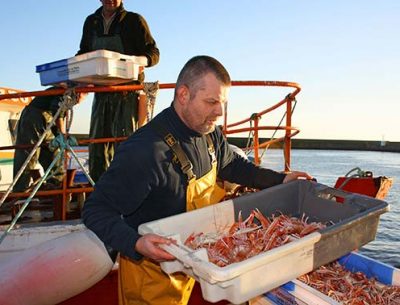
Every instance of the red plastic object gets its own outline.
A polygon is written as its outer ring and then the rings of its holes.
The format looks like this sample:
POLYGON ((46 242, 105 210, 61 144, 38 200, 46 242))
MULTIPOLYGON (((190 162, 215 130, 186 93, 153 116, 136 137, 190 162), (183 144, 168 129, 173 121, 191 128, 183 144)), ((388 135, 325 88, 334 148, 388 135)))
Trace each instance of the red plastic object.
MULTIPOLYGON (((339 177, 336 182, 334 187, 350 192, 355 193, 361 194, 380 199, 383 199, 387 194, 391 186, 393 181, 391 178, 383 177, 356 177, 352 178, 344 177, 339 177)), ((343 202, 342 198, 337 198, 337 202, 343 202)))

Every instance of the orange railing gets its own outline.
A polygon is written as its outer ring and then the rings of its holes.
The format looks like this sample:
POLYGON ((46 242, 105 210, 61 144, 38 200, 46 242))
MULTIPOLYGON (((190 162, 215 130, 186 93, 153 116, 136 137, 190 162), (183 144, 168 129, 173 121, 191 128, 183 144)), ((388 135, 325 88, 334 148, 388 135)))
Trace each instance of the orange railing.
MULTIPOLYGON (((245 132, 249 132, 253 133, 253 146, 245 148, 254 150, 254 162, 260 165, 260 155, 259 150, 277 142, 283 142, 285 166, 286 171, 290 170, 290 160, 291 138, 299 132, 299 130, 291 126, 293 102, 301 89, 297 83, 290 82, 270 81, 233 81, 231 86, 262 87, 287 87, 295 89, 282 100, 270 107, 254 114, 250 117, 234 123, 228 124, 228 109, 226 109, 224 118, 223 131, 226 136, 245 132), (261 120, 264 115, 280 107, 286 106, 286 121, 284 126, 267 126, 261 125, 261 120), (260 138, 260 132, 267 130, 285 130, 284 136, 277 138, 261 141, 260 138), (245 124, 250 124, 253 126, 245 127, 238 127, 245 124)), ((68 195, 71 194, 91 192, 93 188, 87 185, 79 187, 74 187, 66 181, 71 178, 67 174, 64 180, 62 189, 56 190, 37 191, 36 196, 62 196, 62 200, 58 200, 58 207, 54 207, 56 219, 66 220, 67 210, 68 195)), ((67 89, 61 89, 27 92, 18 92, 14 93, 0 94, 0 101, 5 100, 19 100, 35 96, 63 95, 67 89)), ((117 86, 91 87, 79 87, 75 88, 75 92, 112 92, 141 90, 145 87, 142 85, 119 85, 117 86)), ((96 143, 117 141, 122 141, 126 138, 109 138, 105 139, 92 139, 79 141, 79 145, 85 145, 89 143, 96 143)), ((9 198, 27 198, 29 193, 10 193, 9 198)), ((175 88, 175 83, 158 84, 160 89, 171 89, 175 88)), ((17 146, 9 146, 7 147, 0 147, 0 150, 15 148, 17 146)), ((0 198, 2 198, 4 193, 0 193, 0 198)))
POLYGON ((226 135, 230 135, 245 132, 253 132, 253 146, 249 148, 254 151, 254 162, 259 165, 261 161, 259 149, 267 147, 272 144, 278 142, 283 142, 284 144, 283 148, 284 152, 285 167, 285 171, 290 171, 290 165, 291 138, 300 132, 299 130, 291 126, 292 118, 292 103, 295 99, 296 95, 300 92, 301 88, 299 84, 292 82, 268 81, 234 81, 233 86, 259 86, 282 87, 287 87, 294 88, 294 91, 289 94, 282 100, 276 104, 266 109, 254 114, 250 117, 232 124, 227 124, 227 115, 225 115, 224 126, 224 131, 226 135), (286 122, 285 126, 261 126, 260 123, 262 116, 280 107, 286 105, 286 122), (285 130, 285 135, 279 138, 267 140, 261 143, 259 133, 263 130, 285 130), (253 122, 254 126, 233 129, 233 127, 253 122))
POLYGON ((6 106, 5 108, 11 107, 16 107, 16 106, 20 107, 24 107, 29 104, 32 99, 31 96, 33 95, 28 95, 24 97, 18 95, 25 92, 20 90, 9 88, 0 87, 0 100, 3 100, 2 105, 3 107, 6 106))

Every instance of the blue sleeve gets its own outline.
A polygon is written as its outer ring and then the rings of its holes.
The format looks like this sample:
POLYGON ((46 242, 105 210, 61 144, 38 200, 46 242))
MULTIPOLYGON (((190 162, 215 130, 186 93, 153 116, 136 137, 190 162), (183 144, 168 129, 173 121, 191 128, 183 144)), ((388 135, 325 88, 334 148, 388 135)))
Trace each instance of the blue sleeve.
POLYGON ((109 169, 105 172, 97 183, 94 191, 90 196, 84 206, 82 213, 82 217, 85 225, 94 232, 107 245, 127 256, 136 259, 140 259, 141 255, 135 251, 134 247, 137 241, 140 237, 136 229, 127 224, 123 217, 133 214, 150 192, 150 186, 152 177, 152 173, 148 170, 147 158, 142 150, 134 149, 134 145, 128 145, 122 143, 109 169))
POLYGON ((264 189, 282 183, 286 175, 272 170, 260 167, 233 152, 224 136, 220 130, 215 131, 215 141, 217 143, 217 153, 219 166, 218 177, 224 180, 253 188, 264 189))

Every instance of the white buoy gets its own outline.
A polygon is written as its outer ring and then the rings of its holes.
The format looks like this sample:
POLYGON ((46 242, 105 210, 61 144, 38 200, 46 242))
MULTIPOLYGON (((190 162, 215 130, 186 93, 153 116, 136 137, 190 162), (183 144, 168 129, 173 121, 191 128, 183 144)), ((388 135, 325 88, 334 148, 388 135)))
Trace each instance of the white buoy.
POLYGON ((88 289, 107 275, 113 267, 113 263, 108 254, 103 244, 94 233, 87 229, 82 231, 70 233, 55 239, 50 240, 33 247, 27 249, 4 261, 0 265, 0 305, 49 305, 59 303, 88 289))

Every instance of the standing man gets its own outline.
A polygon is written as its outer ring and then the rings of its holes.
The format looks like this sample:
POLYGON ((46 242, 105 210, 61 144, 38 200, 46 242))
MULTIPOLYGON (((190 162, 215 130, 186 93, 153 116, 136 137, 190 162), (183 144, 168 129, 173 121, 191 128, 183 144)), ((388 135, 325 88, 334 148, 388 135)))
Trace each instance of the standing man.
MULTIPOLYGON (((142 16, 136 13, 125 11, 121 0, 101 0, 102 6, 95 13, 87 17, 84 24, 82 37, 78 54, 80 54, 102 49, 113 51, 128 55, 138 56, 146 67, 157 65, 159 58, 159 52, 146 21, 142 16)), ((127 92, 99 93, 95 94, 92 108, 90 128, 90 139, 130 136, 137 128, 138 114, 138 92, 126 91, 127 92)), ((109 166, 115 152, 116 142, 109 143, 89 144, 89 172, 95 183, 109 166)), ((139 76, 139 80, 131 84, 141 84, 144 79, 143 71, 139 76)))
POLYGON ((293 180, 301 176, 311 180, 308 174, 301 172, 295 172, 284 174, 258 167, 232 151, 220 128, 216 127, 217 120, 222 117, 230 86, 230 76, 220 62, 210 56, 196 56, 187 62, 178 76, 172 105, 163 111, 121 145, 109 169, 99 181, 83 209, 83 220, 87 227, 94 231, 105 244, 120 252, 120 269, 119 280, 120 304, 187 304, 194 283, 193 279, 181 273, 169 275, 162 272, 158 262, 174 259, 174 257, 160 248, 159 244, 170 244, 172 240, 153 234, 139 235, 137 230, 139 225, 143 223, 207 206, 218 202, 224 197, 224 191, 215 184, 217 178, 256 188, 262 189, 293 180))
MULTIPOLYGON (((63 95, 58 95, 54 96, 39 96, 34 98, 22 111, 17 127, 16 145, 33 145, 37 143, 42 135, 46 130, 48 125, 53 119, 63 101, 63 95)), ((45 172, 59 152, 60 149, 52 150, 47 146, 39 146, 22 174, 14 186, 13 191, 18 192, 26 191, 30 185, 31 179, 31 170, 35 169, 38 161, 45 172)), ((49 143, 60 134, 66 134, 65 117, 65 112, 61 112, 55 121, 55 125, 45 134, 44 142, 49 143)), ((61 158, 50 171, 50 178, 46 182, 46 187, 51 188, 60 187, 65 173, 61 158)), ((15 152, 13 167, 14 178, 31 152, 31 148, 27 149, 16 149, 15 152)), ((79 103, 85 98, 87 94, 77 93, 77 103, 79 103)), ((56 89, 56 87, 52 87, 46 90, 56 89)))

